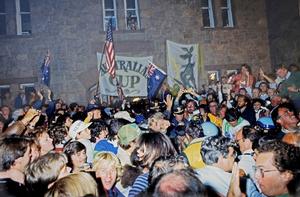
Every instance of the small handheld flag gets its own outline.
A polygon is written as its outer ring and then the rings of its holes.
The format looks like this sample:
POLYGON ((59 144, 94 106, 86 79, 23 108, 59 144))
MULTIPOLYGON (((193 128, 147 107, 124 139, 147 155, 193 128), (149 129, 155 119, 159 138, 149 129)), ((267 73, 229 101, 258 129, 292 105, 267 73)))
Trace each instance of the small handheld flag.
POLYGON ((50 62, 50 51, 48 50, 43 62, 42 66, 41 67, 41 75, 42 83, 48 86, 49 86, 50 82, 50 66, 49 68, 50 62))
POLYGON ((152 100, 156 95, 164 80, 167 76, 166 73, 151 62, 150 61, 147 70, 148 82, 147 80, 148 86, 147 85, 148 92, 148 99, 152 100))

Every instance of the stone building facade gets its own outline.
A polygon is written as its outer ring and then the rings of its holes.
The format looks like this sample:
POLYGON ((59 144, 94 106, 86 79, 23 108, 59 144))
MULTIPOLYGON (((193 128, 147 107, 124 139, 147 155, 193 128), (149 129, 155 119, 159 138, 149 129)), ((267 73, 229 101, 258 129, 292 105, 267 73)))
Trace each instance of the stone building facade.
POLYGON ((270 49, 271 59, 272 65, 281 64, 281 63, 288 64, 295 64, 300 65, 300 4, 300 0, 288 0, 284 1, 278 0, 267 0, 266 3, 268 23, 269 35, 270 49))
MULTIPOLYGON (((19 0, 3 0, 5 4, 6 33, 0 36, 0 87, 9 87, 11 92, 17 92, 20 88, 20 84, 38 84, 40 77, 40 69, 45 53, 49 49, 53 57, 51 61, 51 78, 50 87, 55 94, 55 98, 61 98, 68 103, 74 101, 85 104, 90 96, 89 90, 97 83, 97 60, 96 53, 102 51, 105 38, 103 19, 104 14, 103 10, 104 2, 100 0, 29 0, 30 6, 30 32, 18 36, 18 28, 16 13, 16 6, 19 0)), ((140 27, 135 30, 128 30, 126 26, 125 7, 126 0, 115 0, 117 24, 117 29, 114 33, 115 50, 117 55, 132 56, 153 56, 153 61, 166 71, 166 40, 187 44, 199 43, 203 50, 203 61, 206 71, 218 71, 221 75, 227 70, 238 69, 241 64, 248 63, 256 74, 259 66, 270 72, 271 63, 266 12, 266 2, 262 0, 230 0, 233 22, 232 26, 224 26, 222 15, 222 0, 207 0, 213 4, 211 8, 214 18, 214 27, 208 28, 204 27, 203 12, 203 6, 201 0, 136 0, 140 27)), ((200 78, 202 84, 206 79, 200 78)))

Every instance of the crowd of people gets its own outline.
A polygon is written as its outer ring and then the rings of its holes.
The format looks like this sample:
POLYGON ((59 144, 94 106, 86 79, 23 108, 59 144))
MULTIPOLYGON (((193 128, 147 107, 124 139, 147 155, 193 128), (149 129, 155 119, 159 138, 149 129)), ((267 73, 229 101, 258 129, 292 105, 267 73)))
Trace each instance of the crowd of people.
POLYGON ((300 196, 300 175, 300 74, 299 67, 293 64, 288 67, 282 64, 276 67, 276 76, 268 75, 260 68, 258 77, 253 76, 250 66, 243 64, 238 73, 230 76, 222 76, 220 81, 216 81, 208 85, 204 85, 200 91, 180 85, 177 91, 171 91, 166 82, 163 84, 156 100, 150 101, 144 98, 127 98, 123 101, 113 103, 109 105, 94 98, 85 107, 75 102, 68 104, 61 99, 54 99, 50 89, 38 90, 32 94, 32 99, 27 102, 19 95, 11 105, 2 105, 0 113, 0 196, 44 196, 48 197, 101 196, 111 197, 158 196, 166 197, 193 196, 222 196, 234 197, 249 196, 253 197, 276 196, 300 196))

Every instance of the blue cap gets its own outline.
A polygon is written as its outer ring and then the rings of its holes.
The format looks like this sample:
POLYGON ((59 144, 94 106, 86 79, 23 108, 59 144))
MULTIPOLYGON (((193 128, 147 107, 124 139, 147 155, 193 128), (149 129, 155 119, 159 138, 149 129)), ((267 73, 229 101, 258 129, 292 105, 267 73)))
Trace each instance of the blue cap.
POLYGON ((205 122, 201 124, 202 130, 203 128, 203 133, 205 137, 215 136, 219 134, 219 131, 216 125, 210 122, 205 122))
POLYGON ((88 112, 89 112, 96 109, 100 109, 100 106, 96 104, 88 104, 86 110, 88 112))

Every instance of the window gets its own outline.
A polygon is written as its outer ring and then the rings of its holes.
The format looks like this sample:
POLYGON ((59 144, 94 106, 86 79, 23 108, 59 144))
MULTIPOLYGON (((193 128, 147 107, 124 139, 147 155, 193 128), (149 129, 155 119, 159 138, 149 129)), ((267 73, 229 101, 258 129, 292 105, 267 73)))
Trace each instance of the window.
POLYGON ((201 0, 202 17, 203 21, 203 26, 209 28, 214 28, 215 26, 213 13, 213 9, 212 0, 201 0))
POLYGON ((23 90, 33 90, 35 85, 33 84, 35 83, 23 83, 25 84, 20 84, 20 89, 23 90))
POLYGON ((207 71, 208 76, 208 80, 209 84, 212 84, 218 81, 219 81, 219 71, 207 71))
POLYGON ((106 30, 107 24, 110 19, 112 20, 112 30, 116 30, 117 28, 117 19, 116 4, 116 0, 103 0, 103 20, 104 30, 106 30))
POLYGON ((223 27, 233 27, 233 20, 232 13, 231 0, 221 0, 221 7, 222 17, 223 27))
POLYGON ((140 29, 140 23, 138 9, 138 5, 137 0, 125 0, 125 16, 126 28, 129 30, 135 30, 140 29))
POLYGON ((6 19, 5 4, 5 0, 0 0, 0 35, 5 35, 6 33, 6 19))
POLYGON ((3 104, 3 100, 7 100, 6 99, 5 97, 9 96, 7 95, 10 94, 10 86, 8 85, 0 85, 0 105, 1 107, 4 103, 3 104))
POLYGON ((26 35, 31 34, 31 16, 30 9, 29 0, 16 0, 16 10, 17 28, 17 35, 26 35))

